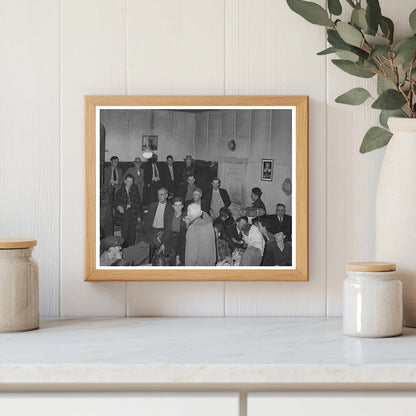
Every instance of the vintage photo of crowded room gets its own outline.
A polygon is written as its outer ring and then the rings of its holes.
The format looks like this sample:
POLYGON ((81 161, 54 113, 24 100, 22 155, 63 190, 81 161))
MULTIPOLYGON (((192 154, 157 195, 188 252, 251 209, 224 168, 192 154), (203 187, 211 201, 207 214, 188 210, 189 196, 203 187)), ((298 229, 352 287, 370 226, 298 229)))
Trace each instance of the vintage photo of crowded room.
POLYGON ((295 219, 292 186, 294 179, 293 143, 295 111, 291 107, 255 108, 107 108, 99 109, 99 128, 97 122, 97 142, 99 157, 97 183, 97 209, 99 205, 99 236, 97 230, 97 267, 103 268, 115 266, 127 268, 157 266, 174 267, 259 267, 290 268, 294 266, 292 254, 295 250, 292 229, 295 219))

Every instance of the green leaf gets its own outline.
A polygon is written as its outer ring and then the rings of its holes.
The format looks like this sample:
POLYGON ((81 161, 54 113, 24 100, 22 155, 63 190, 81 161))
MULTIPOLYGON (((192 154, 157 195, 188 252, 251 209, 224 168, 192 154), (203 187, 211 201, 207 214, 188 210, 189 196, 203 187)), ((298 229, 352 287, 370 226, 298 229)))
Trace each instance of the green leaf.
POLYGON ((366 153, 379 148, 386 146, 392 137, 392 133, 386 130, 379 127, 371 127, 367 132, 364 137, 360 149, 360 153, 366 153))
POLYGON ((350 105, 359 105, 363 103, 371 96, 370 94, 366 89, 362 88, 355 88, 339 96, 334 100, 338 103, 340 103, 350 105))
POLYGON ((390 47, 386 46, 377 46, 372 52, 371 57, 383 56, 387 58, 389 58, 389 53, 392 53, 392 49, 390 47))
POLYGON ((362 68, 374 70, 372 71, 379 71, 379 65, 375 61, 371 62, 371 61, 364 60, 362 64, 362 68))
POLYGON ((416 9, 412 11, 409 17, 409 21, 411 28, 415 33, 416 31, 416 9))
POLYGON ((388 128, 388 126, 387 122, 390 117, 400 117, 402 116, 402 112, 399 110, 382 110, 380 113, 379 119, 380 123, 383 127, 388 128))
POLYGON ((359 56, 358 56, 352 52, 343 50, 337 50, 336 55, 343 60, 345 60, 353 62, 358 62, 359 60, 359 56))
POLYGON ((333 63, 338 67, 344 71, 354 76, 360 77, 363 78, 370 78, 376 75, 372 73, 361 68, 355 63, 351 62, 347 60, 332 60, 333 63))
POLYGON ((301 0, 286 0, 288 5, 293 11, 301 16, 310 23, 319 25, 332 27, 334 24, 329 18, 327 11, 319 5, 315 3, 301 0))
POLYGON ((408 70, 411 62, 416 53, 416 36, 412 36, 402 40, 394 47, 394 51, 396 55, 394 60, 394 64, 398 66, 398 65, 402 65, 403 69, 406 71, 408 70))
POLYGON ((327 37, 328 43, 329 43, 334 47, 338 49, 342 49, 349 50, 349 45, 346 44, 342 39, 337 31, 333 29, 327 29, 327 37))
POLYGON ((332 47, 330 47, 316 54, 319 55, 326 55, 334 53, 336 53, 338 57, 344 60, 349 60, 353 62, 357 62, 359 60, 359 56, 358 56, 352 52, 344 50, 342 50, 332 47))
POLYGON ((392 88, 392 83, 385 78, 378 76, 377 77, 377 90, 378 94, 381 94, 382 92, 392 88))
POLYGON ((366 18, 369 29, 369 32, 374 35, 377 33, 377 30, 380 23, 381 19, 382 16, 380 7, 379 2, 378 0, 367 0, 366 18))
POLYGON ((362 29, 366 32, 368 31, 368 26, 366 18, 366 10, 363 8, 359 7, 354 9, 351 15, 351 23, 357 26, 362 29))
POLYGON ((330 44, 337 49, 350 51, 354 53, 358 56, 363 59, 368 59, 368 53, 354 46, 348 44, 342 39, 337 31, 333 29, 328 29, 327 32, 327 39, 330 44))
POLYGON ((317 55, 326 55, 337 52, 339 50, 333 47, 330 47, 326 49, 317 53, 317 55))
POLYGON ((372 105, 372 108, 384 110, 394 110, 399 109, 405 105, 406 101, 403 95, 397 91, 393 89, 387 89, 381 93, 377 99, 376 99, 372 105))
POLYGON ((342 8, 341 4, 339 0, 328 0, 328 8, 330 13, 334 15, 339 16, 342 12, 342 8))
POLYGON ((391 19, 387 18, 389 17, 382 16, 381 18, 380 27, 383 33, 389 41, 391 43, 393 43, 394 33, 394 25, 391 19))
POLYGON ((360 31, 356 29, 351 25, 343 22, 339 20, 336 24, 336 29, 343 41, 347 43, 348 44, 358 47, 360 47, 363 41, 363 37, 360 31))

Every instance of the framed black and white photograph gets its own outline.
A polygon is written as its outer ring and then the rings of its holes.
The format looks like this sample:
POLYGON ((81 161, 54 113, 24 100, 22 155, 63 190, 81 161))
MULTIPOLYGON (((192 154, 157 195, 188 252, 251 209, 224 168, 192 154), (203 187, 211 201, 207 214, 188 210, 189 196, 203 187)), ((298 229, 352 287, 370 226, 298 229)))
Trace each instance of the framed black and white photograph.
POLYGON ((273 179, 273 166, 274 162, 273 159, 262 159, 261 170, 261 180, 263 181, 267 181, 271 182, 273 179))
POLYGON ((147 151, 145 150, 153 151, 157 151, 158 149, 158 137, 157 135, 153 135, 145 134, 143 135, 142 136, 142 151, 147 151))
POLYGON ((86 189, 86 280, 308 280, 308 102, 307 97, 194 97, 86 96, 85 101, 86 189), (288 193, 288 182, 293 189, 288 193))

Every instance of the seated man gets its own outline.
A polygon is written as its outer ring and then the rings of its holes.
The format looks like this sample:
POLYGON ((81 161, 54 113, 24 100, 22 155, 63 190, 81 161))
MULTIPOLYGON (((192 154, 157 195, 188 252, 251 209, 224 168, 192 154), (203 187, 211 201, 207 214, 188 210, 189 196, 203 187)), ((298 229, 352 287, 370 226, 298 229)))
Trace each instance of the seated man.
POLYGON ((246 247, 245 243, 243 239, 243 229, 247 226, 248 222, 248 218, 244 216, 241 216, 236 219, 236 222, 229 227, 225 229, 223 236, 227 241, 231 250, 233 251, 237 248, 242 249, 246 247))
POLYGON ((288 242, 292 241, 292 216, 286 214, 286 206, 279 202, 276 206, 276 214, 267 216, 270 222, 270 230, 274 235, 278 232, 283 232, 285 235, 288 242))
POLYGON ((149 246, 146 242, 141 242, 133 246, 130 246, 124 249, 120 249, 124 242, 123 237, 114 236, 110 236, 101 240, 101 247, 100 266, 137 266, 148 263, 149 259, 149 246))
POLYGON ((241 259, 240 266, 259 266, 261 263, 263 257, 265 245, 265 241, 262 233, 258 226, 258 225, 253 224, 249 229, 247 225, 244 229, 243 238, 247 245, 247 247, 243 254, 241 259))
POLYGON ((268 247, 268 250, 272 253, 274 261, 274 265, 279 266, 292 266, 292 247, 290 243, 285 243, 285 236, 283 232, 279 232, 274 235, 275 239, 268 247))
POLYGON ((258 187, 254 187, 251 191, 251 197, 252 203, 251 208, 259 209, 263 209, 264 211, 264 216, 266 213, 266 208, 264 203, 261 198, 262 194, 262 192, 260 188, 258 187))
POLYGON ((109 236, 101 240, 100 247, 100 254, 101 252, 100 261, 100 266, 110 266, 118 260, 122 258, 121 246, 123 245, 124 241, 123 237, 115 236, 109 236))
POLYGON ((217 254, 216 265, 218 266, 231 265, 231 254, 232 254, 227 241, 221 237, 224 232, 224 226, 220 223, 214 224, 214 228, 216 235, 216 242, 217 254))
POLYGON ((233 225, 234 223, 235 222, 230 209, 225 207, 222 207, 219 212, 219 216, 214 220, 214 225, 218 223, 222 224, 224 228, 225 229, 226 229, 233 225))

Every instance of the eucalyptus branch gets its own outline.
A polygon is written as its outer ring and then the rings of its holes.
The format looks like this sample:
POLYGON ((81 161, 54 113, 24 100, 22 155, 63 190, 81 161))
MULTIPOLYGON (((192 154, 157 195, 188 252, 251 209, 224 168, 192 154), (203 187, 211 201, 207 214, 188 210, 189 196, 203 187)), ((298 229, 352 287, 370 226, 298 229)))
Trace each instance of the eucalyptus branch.
MULTIPOLYGON (((381 12, 379 0, 328 0, 327 4, 331 14, 314 0, 285 0, 290 8, 310 23, 327 27, 328 40, 332 47, 324 51, 320 55, 336 52, 345 52, 341 59, 332 60, 337 67, 350 75, 368 79, 377 76, 378 95, 372 105, 373 109, 382 110, 380 122, 383 127, 375 126, 371 127, 364 137, 360 151, 364 153, 384 146, 391 137, 386 124, 386 119, 391 111, 404 117, 411 117, 416 118, 416 77, 412 73, 416 67, 416 42, 412 36, 407 37, 393 41, 394 31, 394 25, 390 18, 386 16, 381 12), (343 19, 342 1, 352 6, 350 18, 343 19), (333 15, 336 20, 336 25, 332 19, 333 15)), ((336 102, 349 105, 359 105, 364 103, 372 96, 366 88, 358 87, 353 88, 336 98, 336 102)), ((413 10, 409 18, 411 28, 416 33, 416 10, 413 10)))

